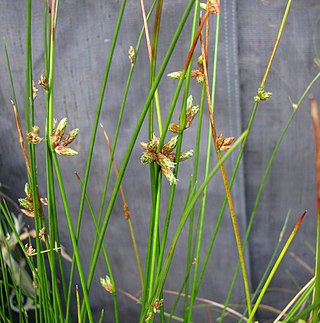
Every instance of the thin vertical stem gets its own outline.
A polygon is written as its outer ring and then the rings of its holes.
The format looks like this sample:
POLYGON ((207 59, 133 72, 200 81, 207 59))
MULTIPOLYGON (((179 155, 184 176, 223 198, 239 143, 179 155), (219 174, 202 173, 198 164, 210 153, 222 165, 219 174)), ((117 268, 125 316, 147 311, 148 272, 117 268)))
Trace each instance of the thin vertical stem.
POLYGON ((139 119, 138 119, 126 152, 121 166, 119 170, 119 174, 116 180, 115 184, 108 206, 104 220, 102 224, 101 235, 97 243, 95 250, 93 250, 92 258, 90 263, 90 267, 88 279, 88 287, 90 287, 98 258, 104 235, 107 228, 111 213, 119 190, 122 179, 132 151, 142 124, 144 120, 155 91, 158 85, 170 58, 179 36, 181 32, 185 22, 193 5, 193 0, 190 0, 188 4, 170 44, 169 48, 153 84, 140 115, 139 119))
POLYGON ((155 274, 156 270, 156 266, 157 250, 159 242, 159 225, 160 211, 160 207, 162 183, 162 175, 160 171, 158 174, 157 192, 156 197, 155 213, 153 226, 153 230, 152 251, 150 256, 151 258, 150 277, 149 281, 148 300, 149 305, 150 303, 153 291, 154 285, 155 274))
POLYGON ((260 87, 264 87, 266 81, 272 64, 278 47, 279 45, 286 21, 288 15, 290 10, 292 0, 288 0, 286 7, 279 30, 272 52, 270 57, 264 74, 261 82, 260 87))
MULTIPOLYGON (((231 217, 232 222, 237 245, 239 256, 242 272, 247 305, 249 314, 250 314, 251 310, 250 290, 247 275, 244 257, 240 235, 234 208, 230 189, 224 165, 222 163, 221 168, 222 177, 228 201, 231 217)), ((222 157, 220 151, 220 150, 217 146, 217 137, 214 117, 213 117, 209 87, 207 70, 206 66, 204 45, 202 41, 202 54, 204 61, 203 65, 204 71, 204 76, 206 88, 209 116, 210 121, 213 140, 218 158, 220 161, 222 157)))
MULTIPOLYGON (((142 291, 144 288, 143 276, 140 258, 137 245, 135 236, 131 220, 131 214, 124 192, 122 185, 120 185, 120 190, 121 196, 123 203, 123 210, 126 221, 127 220, 129 227, 131 237, 134 249, 139 275, 141 286, 142 291)), ((111 156, 112 153, 112 147, 109 138, 105 129, 103 125, 101 123, 100 125, 101 127, 106 140, 107 145, 111 156)), ((114 159, 112 159, 114 170, 117 177, 119 172, 116 163, 114 159)))
MULTIPOLYGON (((314 294, 313 299, 313 303, 319 303, 320 299, 320 132, 319 125, 318 106, 315 98, 313 96, 310 101, 311 109, 311 113, 314 132, 315 150, 316 169, 317 183, 317 223, 316 221, 317 229, 317 234, 316 257, 315 274, 316 280, 314 294)), ((319 305, 314 308, 312 316, 312 322, 317 323, 319 320, 319 305)))
MULTIPOLYGON (((156 53, 156 48, 152 49, 149 30, 148 25, 148 20, 146 14, 144 3, 144 0, 140 0, 141 9, 142 13, 143 20, 146 39, 148 52, 149 59, 151 66, 153 63, 153 57, 156 53)), ((162 132, 162 121, 160 103, 159 94, 158 89, 156 89, 155 94, 155 98, 156 110, 158 122, 159 133, 161 136, 162 132)), ((155 36, 154 42, 156 41, 157 43, 158 39, 158 35, 156 38, 155 36)), ((161 3, 161 8, 162 6, 162 0, 161 3)))
POLYGON ((78 269, 80 280, 84 298, 84 303, 85 303, 90 323, 93 322, 93 317, 90 305, 88 292, 84 275, 80 256, 79 252, 76 238, 75 233, 73 227, 71 215, 68 202, 60 169, 58 161, 56 154, 53 154, 53 160, 60 189, 62 199, 65 211, 66 219, 67 219, 68 227, 72 244, 74 250, 74 254, 78 269))

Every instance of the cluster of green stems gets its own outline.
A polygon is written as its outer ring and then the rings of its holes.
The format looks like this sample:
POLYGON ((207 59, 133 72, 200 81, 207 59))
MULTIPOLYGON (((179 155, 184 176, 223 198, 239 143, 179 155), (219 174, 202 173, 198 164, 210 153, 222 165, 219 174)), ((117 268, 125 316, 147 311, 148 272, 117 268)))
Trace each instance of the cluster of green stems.
MULTIPOLYGON (((121 105, 116 129, 110 151, 99 208, 97 215, 87 193, 87 189, 99 121, 116 45, 127 2, 122 0, 109 52, 93 125, 84 179, 77 176, 81 190, 81 194, 76 227, 73 226, 71 212, 57 154, 58 144, 53 141, 57 130, 53 130, 54 99, 55 37, 59 0, 44 1, 44 68, 48 83, 46 90, 46 155, 47 211, 44 215, 39 202, 36 150, 34 142, 28 141, 28 199, 33 202, 32 210, 34 218, 36 237, 35 253, 31 259, 27 254, 27 263, 34 274, 37 287, 34 296, 36 322, 71 322, 71 308, 74 298, 77 305, 78 322, 83 322, 88 318, 91 323, 95 320, 89 297, 101 250, 107 272, 101 280, 102 287, 112 294, 114 306, 114 320, 119 323, 119 315, 117 285, 108 256, 107 249, 103 242, 118 193, 123 192, 121 184, 131 155, 144 121, 148 119, 149 143, 154 139, 153 135, 158 129, 157 148, 151 151, 153 155, 162 151, 167 133, 179 98, 182 94, 182 99, 178 129, 186 129, 187 104, 191 83, 193 58, 198 44, 201 48, 204 65, 202 80, 198 85, 201 96, 194 152, 194 168, 180 219, 169 244, 169 231, 177 186, 171 185, 168 201, 165 206, 161 205, 163 185, 163 168, 160 161, 149 165, 151 195, 148 238, 144 271, 142 267, 131 220, 127 217, 137 263, 142 293, 140 300, 140 321, 153 321, 155 314, 159 313, 161 322, 165 322, 165 318, 191 322, 195 304, 227 204, 229 205, 239 257, 239 261, 220 318, 221 323, 227 312, 239 269, 241 268, 246 299, 246 309, 240 316, 239 320, 253 321, 269 285, 300 225, 305 213, 301 217, 276 259, 275 252, 257 290, 253 293, 250 288, 244 255, 259 201, 276 154, 291 122, 312 85, 318 80, 320 74, 316 75, 294 107, 274 149, 261 182, 244 239, 240 237, 232 200, 231 191, 260 102, 270 99, 271 94, 264 89, 291 5, 291 0, 288 1, 276 41, 256 96, 247 128, 223 154, 218 147, 214 118, 219 46, 220 12, 219 1, 207 2, 206 6, 198 1, 190 0, 187 4, 161 64, 157 67, 157 55, 163 5, 163 0, 154 1, 147 16, 142 0, 141 7, 144 23, 135 46, 130 48, 129 56, 131 63, 121 105), (148 94, 136 123, 119 169, 115 165, 114 158, 136 61, 139 57, 140 45, 144 35, 147 41, 150 64, 150 81, 148 94), (189 50, 171 101, 164 124, 161 113, 159 85, 178 40, 193 8, 193 18, 189 50), (188 220, 188 246, 186 252, 185 277, 181 280, 182 285, 170 312, 166 303, 164 287, 179 238, 188 220), (203 235, 209 182, 220 170, 223 178, 226 196, 221 206, 205 257, 201 258, 203 247, 203 235), (64 259, 60 246, 60 236, 56 201, 57 193, 56 182, 59 187, 73 249, 70 276, 66 278, 64 259), (86 202, 96 231, 88 268, 84 268, 78 244, 81 237, 82 214, 86 202), (205 102, 209 108, 206 164, 202 184, 198 184, 200 151, 202 137, 202 125, 206 123, 205 102), (212 16, 215 20, 214 50, 211 71, 208 64, 209 22, 212 16), (229 181, 223 163, 240 147, 230 180, 229 181), (113 163, 117 175, 109 201, 105 202, 113 163), (182 295, 184 295, 183 318, 175 317, 175 309, 182 295), (151 42, 148 21, 155 8, 155 16, 151 42), (217 152, 218 161, 211 170, 212 158, 211 147, 217 152), (74 276, 76 269, 79 275, 80 285, 74 286, 74 276), (199 18, 200 8, 208 8, 203 17, 199 18), (47 232, 43 240, 39 233, 46 226, 47 232), (160 216, 165 213, 164 226, 160 227, 160 216), (202 31, 206 32, 206 44, 203 39, 202 31), (208 76, 210 71, 212 75, 210 82, 208 76)), ((26 75, 25 122, 26 132, 31 134, 39 130, 35 128, 31 26, 32 0, 27 0, 26 19, 26 75)), ((308 307, 313 314, 312 319, 316 323, 320 300, 320 288, 318 283, 307 287, 303 296, 308 297, 314 292, 313 303, 308 307)), ((178 136, 175 140, 174 171, 174 179, 178 176, 183 136, 183 131, 178 131, 178 136)), ((7 51, 5 47, 14 105, 18 107, 7 51)), ((1 204, 1 209, 17 238, 20 233, 14 230, 14 225, 5 206, 1 204)), ((299 308, 293 307, 290 318, 292 319, 299 308)), ((28 321, 24 314, 19 315, 20 321, 28 321)), ((21 292, 17 286, 16 293, 20 298, 21 292)), ((1 316, 5 316, 6 310, 1 309, 1 316)), ((103 320, 104 314, 102 310, 99 321, 103 320)), ((23 304, 19 303, 19 309, 23 312, 23 304)), ((9 317, 12 322, 12 314, 9 309, 9 317)), ((319 264, 319 250, 318 246, 317 259, 319 264)), ((66 145, 61 145, 62 149, 66 151, 66 145)), ((1 257, 1 268, 5 267, 1 257)), ((5 276, 5 286, 9 278, 5 276)), ((6 297, 10 293, 6 287, 6 297)), ((19 241, 20 247, 25 246, 19 241)))

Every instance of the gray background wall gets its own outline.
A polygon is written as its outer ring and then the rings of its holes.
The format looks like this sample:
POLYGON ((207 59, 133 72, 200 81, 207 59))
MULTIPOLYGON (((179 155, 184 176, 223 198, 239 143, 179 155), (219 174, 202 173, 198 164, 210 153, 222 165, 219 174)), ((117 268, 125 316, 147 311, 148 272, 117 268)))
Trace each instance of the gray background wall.
MULTIPOLYGON (((60 2, 56 42, 55 118, 69 117, 69 127, 79 127, 81 132, 73 147, 79 151, 78 157, 60 159, 73 215, 77 215, 80 192, 74 173, 84 174, 87 152, 106 59, 120 1, 83 1, 67 0, 60 2)), ((260 105, 241 169, 233 193, 242 236, 251 211, 256 194, 271 153, 291 110, 288 95, 296 102, 318 70, 312 61, 315 56, 313 38, 319 47, 320 27, 319 19, 320 5, 318 0, 294 1, 277 55, 265 88, 273 92, 272 100, 260 105)), ((305 243, 315 243, 315 190, 314 153, 309 104, 305 101, 290 127, 275 161, 260 204, 249 243, 248 263, 252 287, 257 286, 274 248, 288 210, 293 210, 288 229, 292 228, 299 215, 307 208, 308 215, 290 250, 303 259, 308 265, 313 266, 314 256, 305 243)), ((216 113, 218 132, 237 136, 245 129, 251 112, 252 102, 271 51, 285 6, 285 1, 265 0, 234 1, 222 1, 222 8, 216 113)), ((4 51, 0 51, 0 182, 10 186, 9 193, 15 199, 22 196, 26 175, 10 104, 11 92, 6 70, 4 51)), ((124 86, 130 66, 127 56, 128 47, 135 44, 142 22, 138 1, 129 1, 122 26, 104 102, 101 120, 112 139, 114 132, 124 86)), ((121 200, 117 201, 106 236, 106 244, 112 262, 118 288, 139 296, 139 282, 127 224, 122 215, 121 200)), ((223 302, 228 290, 237 257, 231 222, 226 212, 199 296, 223 302)), ((24 100, 25 1, 0 1, 0 36, 6 37, 19 104, 22 112, 24 100)), ((150 190, 148 182, 148 169, 140 164, 141 149, 137 143, 123 181, 142 258, 146 252, 148 223, 150 204, 150 190)), ((148 87, 147 50, 143 42, 129 96, 115 159, 120 164, 135 122, 146 97, 148 87)), ((267 294, 263 303, 282 308, 297 290, 289 275, 294 276, 298 284, 303 285, 311 276, 288 254, 270 287, 275 288, 267 294)), ((99 130, 88 192, 94 206, 98 209, 104 174, 109 156, 102 134, 99 130)), ((163 57, 182 12, 184 1, 165 2, 160 35, 159 60, 163 57)), ((219 175, 210 186, 204 237, 204 254, 210 239, 224 194, 219 175)), ((33 1, 33 57, 35 78, 44 71, 42 43, 42 1, 33 1)), ((187 232, 183 232, 165 288, 176 290, 180 287, 184 276, 183 264, 186 252, 187 232)), ((99 287, 99 277, 105 275, 106 269, 101 260, 96 273, 92 299, 97 315, 104 306, 107 311, 108 322, 112 321, 111 297, 99 287)), ((192 172, 192 161, 181 164, 172 228, 177 224, 182 207, 179 202, 185 197, 189 177, 192 172)), ((180 70, 188 50, 191 20, 189 19, 166 72, 180 70)), ((80 248, 83 261, 88 263, 95 229, 85 208, 80 248)), ((139 305, 119 294, 122 321, 136 321, 139 305)), ((160 87, 160 98, 164 116, 177 82, 164 79, 160 87)), ((39 94, 36 103, 37 124, 44 128, 45 116, 44 94, 39 94)), ((39 186, 45 196, 44 152, 38 147, 39 186)), ((72 253, 63 211, 60 207, 59 214, 62 241, 72 253)), ((244 303, 244 296, 241 280, 238 279, 232 303, 244 303)), ((195 127, 186 132, 185 149, 194 147, 195 127)), ((206 310, 200 308, 195 310, 195 322, 208 320, 206 310)), ((198 103, 200 94, 200 87, 194 81, 191 92, 198 103)), ((200 166, 203 173, 206 147, 203 143, 200 166)), ((264 323, 271 315, 261 311, 259 318, 264 323)), ((137 140, 145 140, 147 132, 145 126, 137 140)), ((319 98, 319 83, 311 91, 319 98)), ((164 197, 168 196, 169 186, 164 183, 164 197)), ((203 141, 207 136, 207 130, 203 130, 203 141)), ((228 162, 228 168, 234 162, 234 158, 228 162)))

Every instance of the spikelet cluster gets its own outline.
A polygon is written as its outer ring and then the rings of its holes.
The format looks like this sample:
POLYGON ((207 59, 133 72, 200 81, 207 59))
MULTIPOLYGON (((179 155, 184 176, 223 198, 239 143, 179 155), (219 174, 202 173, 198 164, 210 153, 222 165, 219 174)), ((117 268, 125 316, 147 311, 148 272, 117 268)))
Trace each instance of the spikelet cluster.
MULTIPOLYGON (((174 170, 176 158, 176 153, 173 151, 176 147, 178 139, 177 135, 172 137, 169 141, 165 143, 161 149, 159 149, 159 144, 160 138, 154 135, 153 134, 153 138, 148 142, 140 142, 140 146, 145 150, 140 159, 142 164, 149 164, 154 162, 160 166, 163 174, 169 182, 171 186, 171 184, 177 184, 177 179, 174 174, 174 170)), ((193 99, 190 95, 187 101, 186 118, 186 123, 184 128, 182 131, 190 127, 192 122, 199 110, 198 106, 193 105, 193 99)), ((179 163, 193 156, 193 151, 191 148, 190 150, 182 151, 179 156, 179 163)), ((169 130, 174 133, 180 133, 179 124, 173 123, 169 125, 169 130)))

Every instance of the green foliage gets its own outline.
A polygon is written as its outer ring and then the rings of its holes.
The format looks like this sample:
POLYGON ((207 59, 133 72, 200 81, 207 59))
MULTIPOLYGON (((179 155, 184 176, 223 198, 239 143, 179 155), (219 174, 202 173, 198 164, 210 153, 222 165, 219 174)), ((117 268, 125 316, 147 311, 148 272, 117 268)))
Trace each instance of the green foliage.
MULTIPOLYGON (((82 191, 79 204, 76 229, 73 227, 70 206, 57 154, 64 155, 66 159, 78 153, 68 146, 80 135, 77 127, 66 134, 67 118, 63 118, 56 126, 53 118, 57 109, 54 104, 55 35, 59 1, 44 2, 44 57, 45 75, 41 75, 38 83, 46 97, 46 124, 44 138, 40 138, 40 129, 34 122, 36 111, 34 107, 38 91, 33 80, 32 49, 32 1, 28 0, 26 8, 26 68, 25 127, 27 131, 26 143, 23 138, 8 52, 5 44, 6 57, 12 92, 12 100, 22 151, 26 164, 27 174, 24 197, 19 199, 20 211, 33 220, 33 229, 27 230, 24 225, 22 214, 15 216, 6 205, 7 196, 1 194, 0 261, 1 266, 0 287, 0 316, 2 321, 13 322, 14 311, 18 312, 19 322, 29 322, 28 314, 32 309, 36 322, 72 322, 71 305, 76 304, 78 322, 93 322, 94 314, 89 297, 101 250, 108 273, 100 278, 101 287, 113 296, 115 322, 119 322, 118 292, 113 273, 116 269, 108 258, 107 249, 103 243, 117 196, 121 193, 124 214, 129 226, 133 249, 136 258, 142 292, 141 298, 136 300, 140 309, 140 322, 153 321, 158 313, 161 322, 174 320, 192 322, 195 303, 220 227, 226 205, 229 205, 239 256, 239 261, 224 305, 204 300, 221 311, 220 322, 229 314, 241 322, 245 317, 248 322, 253 322, 256 312, 262 308, 261 302, 302 221, 303 215, 278 254, 282 241, 283 231, 257 291, 251 296, 246 275, 246 264, 243 256, 260 199, 275 157, 290 124, 311 87, 320 77, 320 73, 312 80, 293 109, 273 151, 259 188, 245 237, 241 241, 230 192, 246 147, 260 102, 270 100, 272 93, 263 90, 284 28, 291 4, 289 0, 279 30, 275 45, 253 103, 252 113, 246 130, 237 138, 217 135, 214 117, 219 48, 220 14, 220 1, 212 0, 206 4, 191 0, 185 6, 167 50, 161 62, 157 57, 158 41, 163 4, 162 0, 154 1, 135 44, 129 48, 130 69, 124 91, 112 146, 105 132, 110 155, 101 195, 100 211, 96 214, 87 193, 96 136, 110 70, 115 59, 114 54, 127 0, 121 2, 107 61, 95 115, 83 181, 77 176, 82 191), (142 125, 147 118, 149 139, 139 144, 144 150, 140 159, 149 168, 151 193, 150 222, 144 272, 142 268, 129 209, 122 187, 122 182, 142 125), (145 35, 148 40, 151 32, 153 41, 148 46, 150 65, 150 82, 147 96, 118 169, 113 158, 118 142, 129 91, 139 54, 141 41, 145 35), (193 12, 193 19, 190 35, 190 48, 181 71, 170 73, 169 77, 177 80, 176 88, 163 124, 158 90, 160 83, 169 81, 163 77, 186 22, 193 12), (176 294, 176 299, 172 308, 167 305, 164 290, 180 236, 185 227, 189 222, 189 235, 187 255, 181 289, 176 294), (207 189, 212 179, 218 172, 222 172, 226 196, 220 209, 208 249, 204 250, 202 239, 208 194, 207 189), (177 183, 180 161, 193 162, 193 172, 178 225, 168 234, 174 208, 175 192, 180 189, 177 183), (81 238, 82 217, 85 203, 87 205, 96 231, 93 238, 89 267, 85 268, 78 242, 81 238), (56 201, 60 193, 73 250, 72 258, 67 254, 61 244, 56 201), (229 304, 240 267, 242 272, 246 303, 244 312, 229 304), (212 79, 208 79, 208 54, 203 37, 209 18, 215 21, 215 32, 209 32, 215 43, 212 64, 212 79), (38 187, 38 169, 37 159, 38 149, 44 149, 46 154, 46 198, 40 197, 38 187), (204 127, 208 130, 205 174, 200 174, 199 164, 201 141, 201 132, 204 127), (197 128, 197 136, 188 151, 181 151, 185 130, 192 126, 197 128), (194 104, 189 85, 192 78, 196 78, 201 99, 198 105, 194 104), (230 181, 226 177, 224 164, 232 154, 237 156, 230 181), (175 308, 184 295, 183 317, 174 316, 175 308), (178 110, 177 103, 181 96, 182 100, 179 122, 172 122, 173 113, 178 110), (162 191, 168 180, 171 185, 169 198, 164 202, 162 191), (198 43, 202 49, 202 55, 194 62, 195 47, 198 43), (210 122, 203 120, 206 99, 208 103, 210 122), (70 276, 66 277, 64 262, 71 262, 70 276), (211 148, 216 151, 218 161, 212 166, 211 148), (112 164, 116 175, 115 183, 109 183, 112 164), (149 31, 148 21, 150 17, 154 17, 154 29, 149 31), (77 271, 81 283, 75 287, 74 276, 77 271), (112 189, 105 213, 107 189, 112 189), (203 10, 203 17, 199 21, 199 9, 203 10), (168 138, 167 131, 177 134, 168 138), (13 302, 13 295, 18 302, 13 302), (192 69, 193 64, 199 68, 192 69)), ((313 299, 315 284, 313 279, 302 290, 291 306, 275 320, 305 322, 312 312, 314 321, 320 303, 318 298, 313 299)), ((99 323, 108 315, 102 308, 99 323)))

